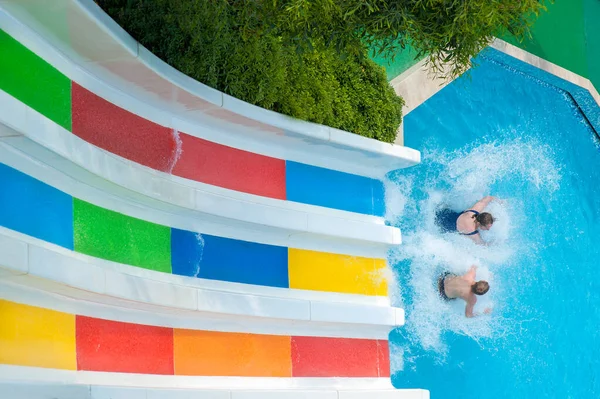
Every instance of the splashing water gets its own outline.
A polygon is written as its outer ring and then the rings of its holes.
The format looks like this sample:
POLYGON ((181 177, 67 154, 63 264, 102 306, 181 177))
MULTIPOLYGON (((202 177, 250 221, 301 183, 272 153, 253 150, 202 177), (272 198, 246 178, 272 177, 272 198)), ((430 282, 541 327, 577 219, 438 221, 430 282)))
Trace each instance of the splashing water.
POLYGON ((203 257, 205 242, 204 238, 200 233, 196 233, 196 235, 195 235, 198 245, 197 244, 197 249, 194 260, 195 268, 194 272, 193 277, 198 277, 200 273, 200 267, 203 257))
POLYGON ((403 226, 404 243, 390 254, 390 264, 395 265, 396 277, 400 288, 393 300, 410 314, 406 329, 413 344, 440 353, 442 360, 446 347, 442 339, 443 334, 449 331, 476 339, 507 333, 497 318, 468 319, 464 317, 464 301, 442 302, 435 285, 440 274, 445 271, 463 274, 473 265, 478 265, 477 279, 487 279, 493 288, 488 295, 481 297, 476 308, 494 307, 494 298, 503 292, 501 282, 494 279, 494 269, 509 266, 516 256, 534 256, 530 248, 520 248, 508 242, 513 230, 525 228, 518 210, 525 206, 522 198, 507 198, 504 204, 493 202, 486 208, 498 219, 492 229, 482 233, 484 240, 494 242, 490 247, 477 246, 468 238, 454 234, 442 234, 435 224, 435 213, 441 206, 463 211, 506 181, 520 180, 530 195, 550 195, 558 189, 561 178, 560 169, 554 164, 552 152, 548 146, 533 141, 525 142, 521 139, 503 143, 495 142, 481 144, 450 152, 436 150, 425 152, 423 162, 429 171, 421 185, 414 185, 415 176, 398 175, 391 177, 387 184, 387 200, 399 202, 401 206, 390 204, 388 217, 403 226), (405 299, 409 294, 411 298, 410 303, 405 299))
POLYGON ((167 173, 172 174, 174 168, 181 156, 183 151, 182 146, 182 142, 179 131, 173 128, 171 133, 173 138, 173 142, 175 146, 173 150, 172 154, 167 167, 167 173))

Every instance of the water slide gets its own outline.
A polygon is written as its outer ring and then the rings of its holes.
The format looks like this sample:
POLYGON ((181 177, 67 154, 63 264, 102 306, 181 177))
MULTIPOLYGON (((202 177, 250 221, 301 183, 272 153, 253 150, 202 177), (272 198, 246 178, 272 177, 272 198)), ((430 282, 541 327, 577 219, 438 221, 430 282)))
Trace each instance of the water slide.
POLYGON ((385 173, 420 162, 419 151, 364 138, 328 127, 300 121, 247 104, 189 78, 162 62, 128 35, 91 0, 0 0, 0 389, 5 399, 169 399, 190 398, 225 399, 365 399, 426 399, 430 394, 422 389, 395 390, 391 387, 388 332, 404 324, 404 310, 393 306, 389 294, 393 284, 386 260, 388 250, 401 243, 400 229, 385 224, 385 173))

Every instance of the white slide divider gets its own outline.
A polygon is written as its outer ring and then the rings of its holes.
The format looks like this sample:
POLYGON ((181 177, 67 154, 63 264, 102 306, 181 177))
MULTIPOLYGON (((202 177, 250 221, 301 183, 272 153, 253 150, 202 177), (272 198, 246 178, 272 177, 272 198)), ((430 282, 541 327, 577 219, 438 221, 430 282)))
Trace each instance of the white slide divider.
POLYGON ((2 399, 373 399, 429 399, 429 392, 421 389, 394 390, 387 378, 267 378, 245 377, 201 377, 167 376, 96 372, 80 372, 0 365, 0 385, 6 395, 2 399), (266 386, 273 387, 267 390, 266 386))

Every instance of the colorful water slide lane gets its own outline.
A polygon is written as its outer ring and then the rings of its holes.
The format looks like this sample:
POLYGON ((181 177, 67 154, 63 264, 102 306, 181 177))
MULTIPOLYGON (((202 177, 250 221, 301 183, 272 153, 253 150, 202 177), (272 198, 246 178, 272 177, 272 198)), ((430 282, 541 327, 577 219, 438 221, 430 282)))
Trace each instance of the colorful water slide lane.
MULTIPOLYGON (((278 206, 283 212, 301 211, 338 222, 357 223, 354 230, 372 225, 396 233, 382 223, 383 201, 382 171, 418 162, 418 153, 375 145, 323 127, 317 127, 327 138, 306 134, 306 126, 267 114, 272 125, 243 116, 249 106, 236 104, 242 111, 236 115, 226 106, 224 94, 218 107, 179 89, 176 104, 135 102, 131 93, 115 95, 115 79, 110 86, 26 29, 31 16, 55 19, 62 11, 69 22, 72 56, 90 50, 77 47, 82 15, 89 17, 93 2, 0 2, 0 50, 10 56, 0 59, 0 178, 4 187, 0 194, 0 312, 4 322, 0 328, 0 386, 13 398, 60 397, 170 397, 187 394, 213 398, 294 397, 356 398, 375 393, 392 398, 423 398, 428 394, 422 390, 390 391, 387 330, 404 322, 403 310, 389 307, 383 250, 395 240, 382 240, 374 247, 358 235, 317 240, 292 240, 277 223, 260 223, 197 207, 199 189, 231 199, 278 206), (207 113, 178 119, 173 110, 186 101, 207 113), (158 190, 163 181, 176 182, 167 188, 195 187, 193 201, 182 201, 181 190, 158 190), (232 119, 254 140, 240 139, 231 126, 232 119), (360 168, 343 159, 349 152, 355 160, 366 159, 360 168), (265 132, 281 142, 264 146, 265 132), (150 186, 151 196, 139 186, 150 186), (214 123, 227 118, 227 124, 214 123), (107 173, 111 161, 116 165, 107 173)), ((96 55, 105 62, 103 76, 123 69, 130 60, 115 64, 106 54, 96 55)), ((91 31, 99 27, 84 21, 91 31)), ((103 14, 93 14, 95 24, 103 14)), ((158 82, 151 89, 165 89, 158 82)))
POLYGON ((199 330, 137 324, 67 313, 0 299, 0 310, 3 320, 0 336, 3 348, 0 358, 2 365, 13 365, 60 370, 192 376, 296 377, 389 377, 388 340, 335 338, 241 333, 199 330))

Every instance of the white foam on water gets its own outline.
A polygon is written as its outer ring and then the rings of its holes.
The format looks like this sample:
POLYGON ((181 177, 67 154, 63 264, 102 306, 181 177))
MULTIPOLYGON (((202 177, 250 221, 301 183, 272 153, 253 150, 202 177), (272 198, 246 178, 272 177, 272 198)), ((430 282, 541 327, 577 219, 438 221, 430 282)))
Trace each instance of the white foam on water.
POLYGON ((180 132, 173 128, 171 133, 175 144, 175 147, 167 168, 167 173, 171 174, 174 168, 181 156, 183 151, 182 146, 182 141, 179 133, 180 132))
POLYGON ((409 341, 392 356, 402 356, 403 360, 394 359, 393 372, 409 366, 411 349, 418 348, 435 353, 438 361, 443 362, 448 351, 443 336, 448 332, 468 336, 476 341, 510 334, 510 329, 515 327, 502 316, 502 299, 505 294, 502 279, 519 258, 535 254, 537 243, 528 241, 526 215, 527 195, 550 195, 559 189, 562 176, 549 146, 534 140, 519 139, 503 143, 489 142, 450 152, 432 149, 423 153, 423 164, 417 168, 427 168, 423 174, 397 176, 386 182, 387 219, 402 228, 403 244, 389 253, 389 263, 394 269, 398 286, 392 289, 392 301, 397 305, 405 307, 407 319, 403 334, 409 341), (506 187, 507 183, 527 188, 502 196, 503 203, 493 202, 485 209, 497 219, 491 230, 482 232, 482 237, 490 246, 477 245, 467 237, 456 234, 442 234, 435 224, 435 212, 442 207, 463 211, 485 196, 498 194, 491 192, 493 187, 506 187), (445 271, 460 274, 467 272, 472 265, 478 266, 477 278, 490 282, 490 293, 479 298, 474 312, 482 312, 487 307, 495 308, 492 314, 469 319, 464 316, 465 304, 462 300, 443 302, 437 290, 437 278, 445 271))
POLYGON ((405 208, 410 205, 409 198, 404 194, 408 192, 412 192, 414 179, 410 177, 402 176, 394 180, 386 179, 384 181, 385 195, 386 211, 385 218, 393 224, 399 223, 399 219, 405 212, 405 208))
POLYGON ((390 342, 389 346, 390 356, 390 370, 404 370, 404 359, 405 357, 404 348, 396 343, 390 342))
POLYGON ((203 257, 203 253, 205 244, 205 241, 203 237, 200 233, 196 233, 195 236, 198 244, 197 248, 196 260, 195 258, 196 265, 195 263, 194 277, 198 277, 200 273, 200 265, 202 261, 203 257))

